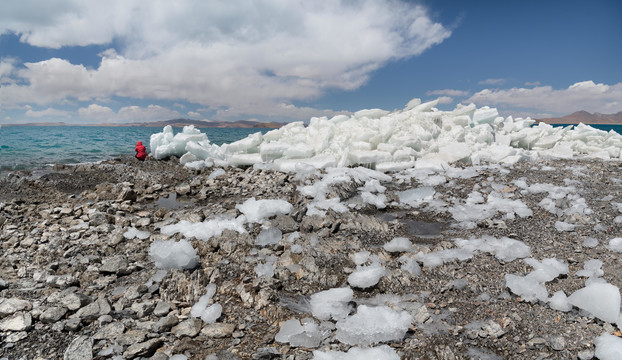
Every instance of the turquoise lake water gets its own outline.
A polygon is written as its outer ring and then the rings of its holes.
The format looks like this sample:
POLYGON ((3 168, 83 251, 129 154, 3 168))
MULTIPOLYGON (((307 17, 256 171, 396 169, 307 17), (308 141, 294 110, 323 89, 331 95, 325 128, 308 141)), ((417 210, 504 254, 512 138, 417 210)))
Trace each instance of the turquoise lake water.
MULTIPOLYGON (((40 168, 48 167, 52 164, 70 164, 99 161, 109 159, 122 155, 135 156, 134 148, 137 141, 142 141, 149 153, 149 141, 152 134, 162 132, 163 127, 98 127, 76 126, 5 126, 0 129, 0 171, 40 168)), ((219 145, 239 140, 253 133, 260 132, 265 133, 273 129, 243 128, 205 128, 200 130, 206 134, 211 142, 219 145)), ((180 132, 182 128, 174 128, 175 133, 180 132)))

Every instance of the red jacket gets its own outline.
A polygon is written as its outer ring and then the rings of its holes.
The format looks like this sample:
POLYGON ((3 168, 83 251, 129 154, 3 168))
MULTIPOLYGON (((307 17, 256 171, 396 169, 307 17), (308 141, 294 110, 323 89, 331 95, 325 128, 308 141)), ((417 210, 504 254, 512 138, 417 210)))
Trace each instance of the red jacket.
POLYGON ((145 160, 145 159, 147 155, 145 145, 144 147, 141 141, 138 141, 136 146, 135 149, 136 153, 137 151, 136 157, 140 160, 145 160))

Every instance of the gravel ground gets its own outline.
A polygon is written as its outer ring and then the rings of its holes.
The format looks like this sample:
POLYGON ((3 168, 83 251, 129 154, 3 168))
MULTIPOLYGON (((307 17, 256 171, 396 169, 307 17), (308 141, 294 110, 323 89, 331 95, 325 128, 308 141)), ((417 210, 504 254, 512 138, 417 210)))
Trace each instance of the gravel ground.
MULTIPOLYGON (((622 203, 622 168, 619 163, 590 160, 543 160, 512 165, 478 167, 476 177, 446 179, 435 185, 435 199, 449 204, 462 203, 475 188, 484 195, 495 191, 522 202, 533 211, 532 216, 509 218, 499 211, 470 228, 458 227, 451 213, 426 204, 413 208, 397 206, 398 192, 423 185, 414 177, 385 184, 389 206, 380 210, 371 205, 357 206, 344 213, 329 211, 325 217, 305 214, 310 200, 298 191, 304 182, 291 175, 266 170, 227 168, 225 175, 210 179, 211 168, 198 171, 181 168, 177 160, 140 162, 128 157, 97 164, 56 167, 48 173, 14 172, 0 178, 0 359, 105 359, 120 356, 125 359, 165 359, 177 353, 192 359, 312 359, 314 351, 347 351, 351 346, 338 341, 330 330, 315 348, 299 347, 274 341, 283 321, 313 317, 306 304, 312 293, 348 285, 348 276, 357 269, 351 255, 364 250, 377 255, 388 271, 374 287, 354 289, 353 305, 382 304, 411 314, 414 320, 404 338, 386 342, 402 359, 591 359, 594 355, 594 339, 605 332, 621 335, 616 325, 603 322, 575 309, 568 312, 553 310, 544 302, 527 302, 507 289, 504 274, 526 275, 533 269, 521 259, 504 262, 485 252, 464 261, 453 260, 436 267, 423 267, 419 276, 401 268, 403 255, 410 257, 455 248, 454 238, 509 237, 529 245, 533 259, 556 258, 568 263, 569 271, 545 285, 550 295, 562 289, 567 295, 585 286, 585 279, 575 275, 589 259, 602 259, 605 281, 618 287, 622 284, 622 265, 619 254, 606 248, 610 239, 622 236, 621 211, 615 204, 622 203), (196 269, 159 272, 147 252, 153 240, 182 239, 183 235, 161 235, 160 228, 184 220, 198 222, 218 216, 241 214, 235 206, 250 198, 287 200, 295 208, 290 214, 273 217, 265 224, 281 229, 284 239, 278 244, 265 247, 254 245, 261 226, 247 226, 247 234, 228 230, 206 241, 189 238, 201 259, 196 269), (559 199, 555 205, 564 211, 582 197, 592 213, 556 216, 539 205, 548 193, 526 193, 514 181, 522 179, 529 185, 541 183, 572 187, 571 196, 559 199), (213 301, 222 305, 222 315, 215 323, 207 324, 189 314, 209 283, 218 286, 213 301), (381 246, 396 237, 408 237, 415 249, 407 253, 388 252, 381 246), (276 259, 273 277, 258 276, 254 269, 272 256, 276 259), (144 240, 123 235, 130 227, 152 234, 144 240), (298 230, 302 253, 294 251, 287 237, 298 230), (575 225, 574 231, 558 231, 554 225, 560 221, 575 225)), ((331 187, 330 195, 355 201, 361 184, 349 182, 331 187)), ((322 323, 329 329, 335 322, 322 323)))

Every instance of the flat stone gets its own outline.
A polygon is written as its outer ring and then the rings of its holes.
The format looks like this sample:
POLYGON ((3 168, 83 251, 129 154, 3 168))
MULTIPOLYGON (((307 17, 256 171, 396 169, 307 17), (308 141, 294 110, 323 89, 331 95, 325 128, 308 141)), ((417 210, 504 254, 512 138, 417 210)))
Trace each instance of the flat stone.
POLYGON ((153 314, 159 317, 165 316, 169 313, 171 308, 169 303, 165 301, 159 301, 156 305, 154 311, 153 309, 153 314))
POLYGON ((4 319, 0 323, 0 330, 5 331, 25 331, 31 328, 32 324, 32 315, 28 312, 18 312, 4 319))
POLYGON ((117 339, 118 344, 124 346, 128 346, 137 343, 145 341, 145 340, 147 336, 147 332, 140 330, 130 330, 126 332, 125 333, 125 334, 117 339))
POLYGON ((127 359, 131 359, 140 356, 149 356, 155 352, 159 346, 163 343, 163 339, 157 338, 143 342, 134 344, 128 347, 128 349, 123 353, 123 357, 127 359))
POLYGON ((93 344, 93 340, 87 336, 79 336, 73 340, 65 352, 63 358, 65 360, 89 360, 93 358, 92 349, 93 344))
POLYGON ((136 313, 139 318, 142 318, 149 315, 154 311, 155 305, 154 301, 145 301, 147 302, 133 303, 130 308, 130 309, 136 313))
POLYGON ((122 255, 118 255, 113 257, 107 258, 102 261, 102 265, 99 269, 100 273, 110 274, 125 275, 129 273, 128 262, 126 258, 122 255))
POLYGON ((64 307, 51 307, 47 309, 39 316, 39 320, 44 323, 53 323, 58 321, 67 313, 67 309, 64 307))
POLYGON ((221 338, 231 336, 235 328, 235 324, 223 323, 213 323, 215 324, 210 324, 206 326, 201 330, 201 334, 207 337, 212 338, 221 338))
POLYGON ((156 332, 160 332, 169 331, 171 328, 179 323, 179 319, 174 315, 171 314, 158 320, 154 325, 153 323, 153 331, 156 332))
POLYGON ((112 311, 109 303, 107 299, 103 298, 98 298, 96 301, 81 308, 73 315, 76 317, 82 319, 86 321, 91 321, 96 320, 99 316, 108 314, 112 311))
POLYGON ((26 331, 22 331, 20 332, 14 332, 8 335, 4 340, 5 343, 16 343, 28 337, 28 332, 26 331))
POLYGON ((79 329, 81 324, 81 319, 77 318, 73 318, 75 319, 68 319, 64 324, 64 328, 71 331, 75 331, 79 329))
POLYGON ((120 335, 125 331, 125 325, 120 322, 113 322, 104 326, 97 331, 93 336, 93 340, 112 340, 116 338, 120 335))
POLYGON ((198 335, 201 330, 203 323, 201 319, 195 318, 191 318, 182 322, 175 326, 171 330, 172 332, 177 338, 186 336, 189 337, 194 337, 198 335))
POLYGON ((81 293, 77 292, 71 292, 61 297, 59 301, 61 305, 72 311, 75 311, 92 302, 91 298, 81 293))
POLYGON ((13 314, 19 311, 30 310, 32 309, 32 305, 29 301, 16 298, 11 298, 7 299, 3 297, 0 301, 0 317, 2 317, 13 314))

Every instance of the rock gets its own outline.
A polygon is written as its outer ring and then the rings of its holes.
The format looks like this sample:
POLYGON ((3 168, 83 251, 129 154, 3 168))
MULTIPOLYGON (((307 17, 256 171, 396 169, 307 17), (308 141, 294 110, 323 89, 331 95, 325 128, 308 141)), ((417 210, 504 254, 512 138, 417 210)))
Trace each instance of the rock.
POLYGON ((93 340, 111 340, 115 339, 125 331, 125 326, 120 322, 113 322, 104 326, 93 335, 93 340))
POLYGON ((81 323, 81 319, 77 318, 73 318, 75 319, 68 319, 64 324, 64 328, 70 331, 77 331, 80 327, 81 323))
POLYGON ((494 338, 498 338, 504 335, 505 333, 501 325, 496 322, 492 320, 490 320, 487 324, 482 327, 482 328, 488 335, 489 336, 494 338))
POLYGON ((119 201, 126 201, 135 202, 137 199, 137 194, 133 189, 129 188, 124 188, 119 195, 118 198, 119 201))
POLYGON ((271 220, 272 226, 280 229, 284 233, 288 233, 293 232, 299 230, 300 226, 291 216, 287 215, 277 215, 275 219, 271 220))
POLYGON ((186 195, 190 193, 191 192, 191 188, 189 184, 185 183, 184 183, 175 187, 175 192, 179 195, 186 195))
POLYGON ((88 360, 93 358, 92 348, 93 340, 87 336, 79 336, 73 340, 65 352, 63 358, 65 360, 88 360))
POLYGON ((202 320, 196 318, 193 318, 183 321, 171 329, 172 333, 177 337, 183 337, 185 336, 190 337, 194 337, 198 335, 201 330, 203 324, 202 320))
POLYGON ((81 308, 72 316, 87 321, 92 321, 96 320, 99 316, 109 314, 111 310, 110 304, 106 298, 98 298, 96 301, 81 308))
POLYGON ((7 299, 3 298, 0 301, 0 318, 9 315, 13 314, 16 312, 26 310, 32 310, 32 305, 29 301, 16 298, 11 298, 7 299))
POLYGON ((67 274, 68 275, 51 275, 46 278, 45 281, 47 285, 58 288, 63 289, 67 288, 71 286, 79 285, 79 280, 75 276, 67 274))
POLYGON ((92 302, 91 298, 79 292, 70 292, 63 296, 59 300, 60 304, 61 304, 68 309, 73 311, 77 310, 86 305, 92 302))
POLYGON ((53 323, 58 321, 67 313, 67 309, 64 307, 51 307, 47 309, 39 316, 39 320, 44 323, 53 323))
POLYGON ((4 279, 0 278, 0 290, 2 290, 8 288, 8 284, 4 279))
POLYGON ((171 328, 179 323, 179 318, 178 320, 177 316, 171 314, 158 320, 153 326, 153 331, 156 332, 166 332, 170 330, 171 328))
POLYGON ((128 263, 127 259, 123 255, 119 255, 113 257, 107 258, 102 261, 102 265, 99 269, 100 273, 109 274, 125 275, 129 274, 128 263))
POLYGON ((577 356, 579 360, 588 360, 593 359, 595 355, 595 351, 591 349, 587 349, 578 352, 577 356))
POLYGON ((4 340, 5 344, 11 343, 15 343, 25 339, 29 336, 27 331, 21 331, 19 332, 14 332, 8 335, 4 340))
POLYGON ((159 301, 156 305, 153 311, 153 314, 159 317, 165 316, 169 313, 171 308, 169 303, 165 301, 159 301))
POLYGON ((124 297, 128 300, 134 300, 139 298, 148 291, 148 287, 143 284, 139 284, 141 285, 130 286, 124 293, 124 297))
POLYGON ((149 356, 155 352, 160 345, 164 342, 163 339, 157 338, 143 342, 134 344, 128 347, 128 349, 123 353, 123 357, 129 359, 134 358, 138 356, 149 356))
POLYGON ((235 324, 221 323, 214 323, 206 326, 201 330, 201 334, 209 338, 221 338, 231 336, 235 328, 235 324))
POLYGON ((153 311, 155 307, 155 303, 152 301, 147 301, 145 302, 135 303, 131 305, 131 310, 135 312, 139 318, 142 318, 151 314, 153 311))
POLYGON ((147 337, 147 332, 140 330, 129 330, 124 333, 124 335, 118 338, 117 341, 119 345, 128 346, 137 343, 145 341, 147 337))
POLYGON ((5 331, 25 331, 31 328, 32 324, 32 315, 28 312, 18 312, 0 321, 0 330, 5 331))

